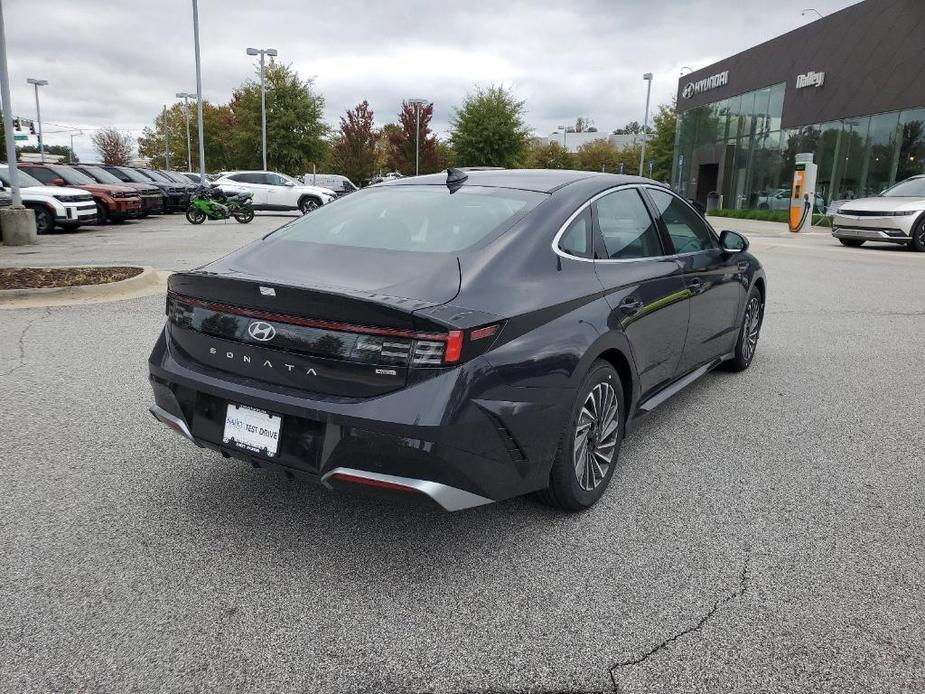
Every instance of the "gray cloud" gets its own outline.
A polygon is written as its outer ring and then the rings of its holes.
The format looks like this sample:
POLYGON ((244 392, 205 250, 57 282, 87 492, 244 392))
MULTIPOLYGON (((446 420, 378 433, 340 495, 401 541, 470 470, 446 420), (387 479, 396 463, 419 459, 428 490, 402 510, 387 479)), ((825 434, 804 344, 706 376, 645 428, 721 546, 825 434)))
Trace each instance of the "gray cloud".
MULTIPOLYGON (((453 109, 476 84, 504 83, 526 102, 529 125, 542 135, 582 115, 592 118, 601 130, 611 130, 643 115, 645 94, 642 72, 654 72, 653 104, 668 102, 675 93, 680 66, 700 67, 807 23, 800 13, 807 0, 778 0, 772 11, 766 0, 718 3, 713 0, 586 0, 580 3, 470 0, 456 4, 414 0, 307 2, 296 0, 200 0, 204 95, 212 101, 227 101, 232 89, 253 73, 253 62, 243 51, 247 46, 272 47, 305 77, 315 77, 318 90, 326 97, 326 118, 333 127, 342 112, 364 98, 370 101, 380 125, 395 119, 402 97, 424 96, 435 102, 434 126, 438 133, 447 130, 453 109)), ((4 4, 14 114, 33 117, 34 99, 25 77, 45 78, 51 83, 42 90, 42 109, 51 145, 70 142, 61 126, 92 128, 112 125, 137 132, 178 92, 195 88, 190 0, 12 0, 4 4)), ((854 3, 850 0, 814 0, 824 15, 854 3)), ((88 135, 75 140, 79 155, 94 157, 88 135)))

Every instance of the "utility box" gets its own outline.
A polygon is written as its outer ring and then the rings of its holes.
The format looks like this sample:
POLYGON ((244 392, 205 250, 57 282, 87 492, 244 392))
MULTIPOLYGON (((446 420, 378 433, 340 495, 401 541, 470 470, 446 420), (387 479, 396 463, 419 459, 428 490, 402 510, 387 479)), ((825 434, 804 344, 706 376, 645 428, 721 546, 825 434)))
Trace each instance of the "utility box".
POLYGON ((709 213, 712 211, 722 208, 722 196, 716 191, 712 191, 707 195, 706 204, 706 212, 709 213))

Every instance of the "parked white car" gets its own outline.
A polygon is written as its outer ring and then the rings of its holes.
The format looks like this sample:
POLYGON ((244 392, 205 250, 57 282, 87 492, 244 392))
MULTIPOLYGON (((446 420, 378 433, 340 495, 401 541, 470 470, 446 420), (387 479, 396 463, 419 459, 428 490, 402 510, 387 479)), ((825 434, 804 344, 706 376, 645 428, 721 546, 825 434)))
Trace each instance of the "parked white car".
POLYGON ((222 173, 212 184, 226 192, 247 192, 253 195, 253 210, 298 210, 304 214, 332 201, 336 196, 333 190, 318 186, 304 185, 295 179, 280 173, 263 171, 234 171, 222 173))
MULTIPOLYGON (((82 224, 93 224, 97 222, 97 208, 92 196, 88 191, 74 188, 45 185, 24 171, 17 169, 18 179, 23 205, 34 212, 38 234, 51 233, 56 226, 72 231, 82 224)), ((10 189, 11 183, 9 167, 4 165, 0 167, 0 181, 5 189, 10 189)))
POLYGON ((299 179, 305 184, 309 185, 327 188, 333 191, 339 197, 357 190, 357 186, 346 176, 335 174, 307 173, 299 179))

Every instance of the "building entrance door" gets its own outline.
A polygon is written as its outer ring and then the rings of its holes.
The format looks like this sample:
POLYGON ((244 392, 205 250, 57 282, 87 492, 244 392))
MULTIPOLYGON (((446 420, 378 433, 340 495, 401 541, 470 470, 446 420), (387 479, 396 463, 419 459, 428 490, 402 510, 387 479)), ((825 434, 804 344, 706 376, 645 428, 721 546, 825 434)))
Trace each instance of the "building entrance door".
POLYGON ((715 191, 719 192, 717 188, 718 181, 719 167, 719 163, 712 163, 710 164, 701 164, 698 169, 696 200, 706 208, 707 198, 710 192, 715 191))

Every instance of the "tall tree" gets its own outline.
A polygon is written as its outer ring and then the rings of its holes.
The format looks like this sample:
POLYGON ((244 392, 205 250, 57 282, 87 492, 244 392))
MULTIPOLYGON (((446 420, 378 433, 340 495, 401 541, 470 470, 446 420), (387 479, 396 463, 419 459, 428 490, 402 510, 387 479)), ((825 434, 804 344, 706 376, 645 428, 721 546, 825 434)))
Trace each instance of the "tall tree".
MULTIPOLYGON (((179 170, 187 169, 187 144, 184 105, 179 102, 168 108, 166 121, 162 112, 155 117, 153 127, 146 127, 138 139, 139 156, 148 159, 154 168, 165 168, 164 145, 164 128, 166 123, 170 156, 170 169, 179 170)), ((203 108, 204 129, 206 136, 204 142, 207 171, 215 171, 239 168, 233 157, 230 136, 235 127, 234 115, 227 105, 215 105, 205 100, 203 108)), ((194 102, 190 107, 190 139, 192 166, 194 172, 199 170, 197 107, 194 102)))
POLYGON ((134 151, 133 138, 128 134, 111 127, 101 129, 95 132, 91 138, 101 161, 108 165, 125 165, 129 164, 134 151))
POLYGON ((524 122, 525 104, 502 86, 491 86, 485 88, 479 87, 467 96, 461 108, 457 108, 451 121, 450 141, 456 153, 457 163, 462 166, 492 166, 515 167, 521 163, 527 152, 529 130, 524 122))
POLYGON ((376 148, 377 134, 374 129, 374 114, 367 101, 364 100, 340 118, 340 129, 332 148, 331 162, 336 171, 355 182, 359 182, 369 178, 376 173, 377 165, 376 148))
POLYGON ((576 154, 578 168, 582 170, 613 172, 617 171, 620 158, 620 151, 606 139, 597 139, 580 146, 576 154))
MULTIPOLYGON (((324 160, 327 147, 324 137, 327 133, 327 128, 322 119, 325 98, 313 91, 313 80, 304 80, 289 66, 271 62, 265 68, 267 123, 267 138, 268 168, 292 175, 301 175, 310 170, 313 163, 318 164, 324 160)), ((235 126, 232 134, 231 145, 240 168, 261 169, 261 106, 259 72, 256 79, 250 79, 234 91, 229 105, 234 116, 235 126)))
MULTIPOLYGON (((669 182, 671 175, 677 122, 675 104, 661 104, 653 119, 653 127, 652 132, 647 139, 647 156, 654 161, 652 176, 655 180, 669 182)), ((649 175, 647 162, 645 174, 649 175)))
POLYGON ((644 129, 648 133, 652 132, 651 126, 646 126, 645 128, 637 121, 634 120, 629 122, 622 128, 613 131, 613 134, 632 134, 637 135, 643 133, 644 129))

